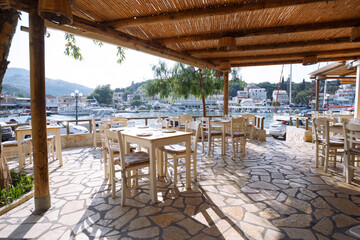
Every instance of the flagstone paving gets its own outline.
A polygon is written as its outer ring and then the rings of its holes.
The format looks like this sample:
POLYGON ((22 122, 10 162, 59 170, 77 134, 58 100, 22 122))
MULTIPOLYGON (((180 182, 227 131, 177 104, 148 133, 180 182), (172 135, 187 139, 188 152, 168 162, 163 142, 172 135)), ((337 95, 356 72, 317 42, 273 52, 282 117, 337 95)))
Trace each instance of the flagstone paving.
MULTIPOLYGON (((120 207, 120 191, 117 192, 117 198, 112 200, 110 190, 104 178, 104 173, 100 158, 101 150, 89 148, 63 149, 64 166, 59 168, 57 162, 50 162, 50 182, 52 207, 42 215, 34 215, 34 199, 30 200, 0 217, 0 238, 72 239, 106 238, 113 239, 229 239, 357 239, 350 232, 350 228, 360 224, 360 189, 357 181, 351 185, 345 183, 340 163, 335 169, 331 167, 326 175, 322 170, 314 168, 314 145, 309 143, 297 144, 267 138, 267 142, 254 141, 247 143, 246 156, 233 158, 229 147, 226 157, 220 156, 220 149, 216 149, 214 156, 208 157, 198 152, 198 181, 192 183, 192 190, 184 189, 185 178, 181 175, 181 182, 176 189, 168 178, 158 182, 158 190, 159 202, 155 204, 150 203, 149 191, 147 187, 132 192, 130 197, 126 199, 126 207, 120 207)), ((31 166, 27 166, 26 171, 32 171, 31 166)))

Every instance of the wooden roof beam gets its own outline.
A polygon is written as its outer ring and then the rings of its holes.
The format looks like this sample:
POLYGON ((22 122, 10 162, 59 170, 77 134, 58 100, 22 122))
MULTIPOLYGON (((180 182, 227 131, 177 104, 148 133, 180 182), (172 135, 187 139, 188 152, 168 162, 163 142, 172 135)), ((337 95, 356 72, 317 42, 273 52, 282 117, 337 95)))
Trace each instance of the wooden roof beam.
POLYGON ((279 34, 299 32, 303 32, 312 31, 334 29, 352 27, 360 26, 360 18, 353 19, 341 20, 338 21, 322 22, 303 24, 284 26, 263 28, 253 29, 247 29, 236 31, 225 32, 219 33, 207 33, 195 35, 177 36, 166 38, 157 38, 150 40, 158 42, 162 44, 169 44, 185 42, 193 41, 214 40, 219 39, 226 36, 231 36, 236 38, 252 36, 272 35, 279 34))
POLYGON ((167 48, 156 43, 150 42, 140 39, 134 37, 115 30, 111 27, 105 28, 84 19, 80 18, 76 16, 73 16, 73 23, 71 26, 51 24, 50 22, 46 22, 46 26, 82 36, 88 37, 102 41, 126 47, 148 53, 158 56, 185 63, 186 64, 201 68, 210 68, 214 69, 218 68, 218 66, 207 60, 195 58, 187 54, 177 52, 173 50, 167 48))
POLYGON ((205 8, 195 9, 191 9, 179 12, 161 13, 161 15, 155 15, 141 16, 132 18, 113 20, 115 21, 105 22, 101 23, 102 26, 111 26, 115 28, 121 28, 139 26, 162 23, 166 23, 188 19, 194 19, 202 17, 207 17, 219 15, 233 14, 239 12, 260 10, 264 9, 291 6, 305 4, 323 2, 324 4, 328 1, 322 0, 296 0, 298 1, 290 0, 262 0, 258 1, 246 1, 239 3, 226 5, 216 6, 210 6, 205 8))
MULTIPOLYGON (((293 64, 302 64, 303 60, 303 58, 298 58, 300 59, 293 59, 289 60, 289 59, 282 60, 262 61, 249 62, 237 63, 233 63, 232 62, 231 67, 239 67, 258 66, 274 65, 293 64)), ((320 62, 340 61, 341 61, 353 59, 360 59, 360 55, 356 56, 340 57, 336 57, 318 58, 319 63, 320 62)))
POLYGON ((307 56, 314 56, 314 55, 318 56, 342 54, 360 55, 360 48, 352 48, 348 49, 343 49, 328 51, 305 52, 289 53, 279 54, 263 55, 241 56, 241 57, 219 58, 206 58, 212 61, 217 62, 228 61, 233 62, 245 60, 266 60, 270 59, 289 58, 303 58, 307 56))
MULTIPOLYGON (((304 47, 322 45, 340 43, 349 43, 351 38, 347 37, 339 37, 341 38, 326 39, 322 39, 303 41, 285 42, 266 44, 249 45, 237 46, 236 49, 231 51, 232 52, 260 50, 268 50, 286 48, 300 47, 304 47)), ((196 54, 222 53, 226 53, 226 52, 218 50, 217 48, 206 48, 208 49, 193 50, 189 50, 183 51, 181 52, 187 53, 191 55, 196 54)))

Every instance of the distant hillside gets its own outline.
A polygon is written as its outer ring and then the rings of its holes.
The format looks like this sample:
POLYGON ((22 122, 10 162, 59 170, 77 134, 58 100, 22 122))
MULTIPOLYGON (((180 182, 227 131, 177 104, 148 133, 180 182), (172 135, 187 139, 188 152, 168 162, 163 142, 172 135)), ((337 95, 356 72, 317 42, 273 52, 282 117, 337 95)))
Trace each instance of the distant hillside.
MULTIPOLYGON (((29 70, 18 68, 8 68, 4 77, 3 84, 3 89, 2 93, 5 93, 10 95, 14 95, 14 92, 19 93, 24 96, 30 96, 30 74, 29 70)), ((72 92, 77 89, 78 90, 85 95, 92 93, 94 89, 78 84, 68 82, 61 80, 57 80, 46 78, 46 94, 57 96, 61 96, 66 94, 70 94, 72 92)))

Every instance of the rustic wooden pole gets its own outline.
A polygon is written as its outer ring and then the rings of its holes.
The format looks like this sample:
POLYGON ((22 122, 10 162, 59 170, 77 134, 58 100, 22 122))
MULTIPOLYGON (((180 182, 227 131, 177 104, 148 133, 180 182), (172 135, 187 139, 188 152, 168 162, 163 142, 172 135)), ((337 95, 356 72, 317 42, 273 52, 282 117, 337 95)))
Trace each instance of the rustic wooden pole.
POLYGON ((308 130, 309 128, 308 129, 309 125, 309 118, 306 118, 305 130, 308 130))
POLYGON ((229 72, 225 71, 227 72, 224 72, 224 93, 223 110, 223 115, 228 115, 228 111, 229 97, 229 72))
POLYGON ((31 102, 32 134, 33 147, 34 167, 35 203, 35 212, 43 212, 50 208, 51 204, 49 185, 48 157, 47 150, 46 114, 45 78, 45 65, 44 42, 44 36, 45 32, 44 21, 38 14, 36 10, 29 13, 29 26, 30 30, 29 34, 30 44, 30 86, 31 102))
POLYGON ((358 61, 356 61, 353 65, 353 66, 357 66, 356 83, 356 88, 355 103, 355 107, 354 118, 360 118, 360 100, 360 62, 358 61))
POLYGON ((320 86, 320 80, 316 80, 316 100, 315 111, 317 111, 318 113, 319 109, 319 102, 320 86))

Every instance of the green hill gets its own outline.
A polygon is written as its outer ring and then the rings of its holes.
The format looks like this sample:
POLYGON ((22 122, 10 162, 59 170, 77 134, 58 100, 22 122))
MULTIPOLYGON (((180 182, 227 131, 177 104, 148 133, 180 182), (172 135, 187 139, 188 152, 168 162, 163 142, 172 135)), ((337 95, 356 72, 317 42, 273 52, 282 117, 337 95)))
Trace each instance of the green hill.
MULTIPOLYGON (((30 73, 28 70, 19 68, 8 68, 4 77, 3 82, 3 88, 2 93, 11 95, 15 95, 30 96, 30 73)), ((72 92, 77 89, 78 90, 85 95, 92 93, 94 89, 78 84, 68 82, 61 80, 57 80, 46 78, 46 94, 56 96, 61 96, 66 94, 70 94, 72 92)))

